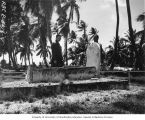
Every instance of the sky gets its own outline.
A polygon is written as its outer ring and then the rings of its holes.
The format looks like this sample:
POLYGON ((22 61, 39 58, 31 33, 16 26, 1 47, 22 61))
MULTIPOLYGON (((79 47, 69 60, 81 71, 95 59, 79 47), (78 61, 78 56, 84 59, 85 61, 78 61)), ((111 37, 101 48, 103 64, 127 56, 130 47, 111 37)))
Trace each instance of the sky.
MULTIPOLYGON (((88 27, 94 27, 98 29, 99 31, 99 42, 102 44, 103 48, 107 47, 110 42, 108 41, 113 40, 114 36, 115 38, 116 26, 116 13, 115 0, 88 0, 85 2, 80 3, 79 1, 81 19, 85 21, 88 25, 88 27)), ((136 23, 136 19, 139 14, 143 13, 145 4, 145 0, 130 0, 130 2, 132 18, 133 29, 139 30, 142 29, 142 24, 137 22, 136 23)), ((126 0, 118 0, 119 8, 120 19, 119 36, 121 37, 125 36, 125 34, 128 30, 128 21, 126 5, 126 0)))
MULTIPOLYGON (((80 15, 80 20, 82 20, 86 22, 88 26, 88 31, 86 32, 89 32, 90 28, 93 27, 97 28, 98 32, 99 30, 98 36, 99 34, 99 43, 101 43, 103 47, 104 48, 111 44, 110 41, 114 39, 116 30, 116 13, 115 0, 87 0, 84 2, 77 2, 80 8, 79 7, 80 15)), ((137 16, 145 11, 144 6, 145 8, 145 0, 130 0, 131 11, 132 17, 132 21, 133 29, 135 29, 138 31, 142 29, 142 24, 136 21, 137 16)), ((120 19, 119 35, 120 37, 124 37, 126 32, 128 31, 128 21, 126 5, 126 0, 118 0, 119 7, 120 19)), ((40 64, 38 63, 42 61, 42 57, 40 60, 40 57, 34 54, 34 60, 36 64, 40 64)), ((55 13, 54 13, 52 21, 54 22, 57 18, 55 13)), ((64 44, 62 39, 61 44, 63 50, 64 48, 64 44)), ((74 26, 72 28, 76 29, 74 26)), ((53 39, 54 42, 54 36, 52 39, 53 39)), ((19 61, 21 60, 18 60, 19 64, 20 63, 19 61)), ((7 57, 6 58, 8 61, 7 57)), ((0 59, 2 59, 1 57, 0 59)))

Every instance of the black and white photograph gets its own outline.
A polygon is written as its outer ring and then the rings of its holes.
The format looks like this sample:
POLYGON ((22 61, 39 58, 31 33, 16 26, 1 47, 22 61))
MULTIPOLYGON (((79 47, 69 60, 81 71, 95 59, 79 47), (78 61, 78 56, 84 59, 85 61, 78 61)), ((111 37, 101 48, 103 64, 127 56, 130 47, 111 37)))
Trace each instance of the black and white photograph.
MULTIPOLYGON (((20 119, 25 117, 25 115, 31 115, 30 119, 49 119, 49 114, 54 120, 59 114, 61 119, 63 119, 63 115, 69 118, 79 119, 85 116, 84 119, 91 118, 97 119, 103 115, 107 115, 111 118, 114 115, 124 116, 125 115, 139 115, 138 117, 145 114, 145 0, 0 0, 0 116, 4 115, 5 118, 12 115, 21 116, 20 119)), ((127 119, 134 119, 131 116, 127 119)), ((121 116, 115 119, 121 119, 121 116)))

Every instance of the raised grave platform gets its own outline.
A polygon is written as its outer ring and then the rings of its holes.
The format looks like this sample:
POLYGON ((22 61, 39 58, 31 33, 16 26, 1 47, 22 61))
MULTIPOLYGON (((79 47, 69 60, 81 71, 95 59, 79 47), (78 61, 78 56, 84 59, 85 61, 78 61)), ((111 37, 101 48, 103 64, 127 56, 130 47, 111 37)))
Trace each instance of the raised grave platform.
POLYGON ((38 97, 45 97, 54 95, 59 94, 60 94, 64 91, 71 92, 78 92, 92 90, 102 90, 119 89, 129 89, 129 84, 128 80, 124 80, 105 78, 93 78, 93 79, 77 81, 72 81, 68 84, 52 83, 33 83, 29 84, 28 81, 24 80, 18 81, 3 81, 0 88, 0 100, 10 100, 15 97, 17 98, 18 97, 26 98, 26 100, 29 96, 38 97))
POLYGON ((46 82, 44 83, 53 82, 61 82, 66 79, 70 80, 68 81, 77 80, 86 80, 90 79, 95 76, 96 72, 96 68, 94 67, 75 67, 71 66, 67 67, 52 67, 45 69, 40 69, 34 68, 30 66, 29 66, 27 71, 27 75, 26 78, 29 83, 37 83, 46 82))

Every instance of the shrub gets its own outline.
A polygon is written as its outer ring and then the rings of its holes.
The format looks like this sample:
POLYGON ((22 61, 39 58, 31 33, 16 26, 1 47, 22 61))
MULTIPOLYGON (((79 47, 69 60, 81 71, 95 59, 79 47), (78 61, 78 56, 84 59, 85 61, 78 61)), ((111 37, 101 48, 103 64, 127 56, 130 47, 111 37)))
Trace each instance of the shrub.
POLYGON ((17 91, 12 92, 11 96, 8 98, 5 99, 12 101, 22 100, 26 100, 26 96, 20 91, 19 90, 17 91))
POLYGON ((28 102, 31 103, 35 102, 34 96, 29 96, 28 98, 28 102))
POLYGON ((43 104, 47 105, 48 103, 44 97, 42 100, 42 104, 43 104))
POLYGON ((39 112, 40 114, 40 108, 36 106, 34 107, 32 107, 32 113, 38 114, 39 112))
POLYGON ((136 95, 130 95, 123 99, 112 104, 116 107, 124 110, 131 112, 129 113, 141 114, 145 113, 145 102, 144 104, 145 97, 143 95, 145 94, 143 93, 136 95))
POLYGON ((11 104, 10 103, 6 103, 5 105, 7 110, 11 104))
POLYGON ((51 114, 81 114, 88 113, 88 111, 82 106, 78 103, 71 103, 73 104, 66 102, 64 102, 63 105, 61 105, 53 106, 50 111, 51 114))

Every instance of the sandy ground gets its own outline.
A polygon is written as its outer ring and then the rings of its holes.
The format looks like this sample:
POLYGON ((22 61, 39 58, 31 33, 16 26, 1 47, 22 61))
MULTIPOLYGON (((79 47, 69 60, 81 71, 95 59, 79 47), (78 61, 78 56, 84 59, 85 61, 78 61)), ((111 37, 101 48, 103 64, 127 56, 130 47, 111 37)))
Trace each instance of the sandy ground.
POLYGON ((128 95, 133 95, 138 94, 144 91, 145 91, 145 86, 143 85, 131 84, 129 90, 109 90, 101 91, 103 90, 97 91, 92 91, 76 93, 63 93, 63 94, 47 98, 40 99, 36 98, 33 98, 33 101, 21 101, 23 100, 17 101, 11 101, 13 102, 7 101, 0 101, 0 112, 1 114, 14 113, 26 114, 30 113, 34 114, 32 113, 48 113, 54 108, 58 106, 62 106, 62 105, 67 103, 67 105, 70 104, 74 104, 76 103, 88 109, 93 110, 90 108, 92 108, 97 105, 103 105, 101 106, 107 105, 111 103, 119 100, 123 98, 128 95))

